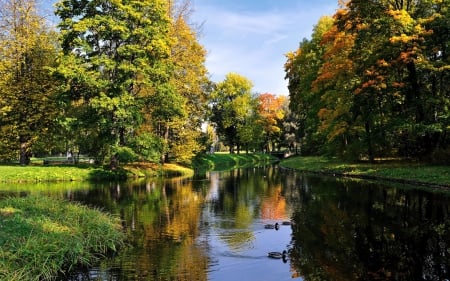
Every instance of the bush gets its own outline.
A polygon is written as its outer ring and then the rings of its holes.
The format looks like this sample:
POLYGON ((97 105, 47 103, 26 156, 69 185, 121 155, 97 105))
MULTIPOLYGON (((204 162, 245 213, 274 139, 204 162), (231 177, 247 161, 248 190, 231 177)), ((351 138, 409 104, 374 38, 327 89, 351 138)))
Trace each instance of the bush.
POLYGON ((123 146, 121 147, 117 147, 115 148, 115 152, 117 156, 119 162, 124 164, 133 162, 137 160, 138 158, 137 154, 134 152, 132 148, 123 146))

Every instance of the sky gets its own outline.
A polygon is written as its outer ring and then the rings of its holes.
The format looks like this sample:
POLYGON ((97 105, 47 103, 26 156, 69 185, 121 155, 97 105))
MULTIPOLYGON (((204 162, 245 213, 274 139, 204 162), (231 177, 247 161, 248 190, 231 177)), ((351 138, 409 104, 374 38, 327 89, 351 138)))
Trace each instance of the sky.
MULTIPOLYGON (((190 22, 195 26, 200 25, 199 41, 207 51, 206 66, 212 81, 217 82, 223 81, 228 73, 232 72, 237 73, 251 80, 254 86, 251 92, 260 93, 269 93, 277 95, 288 95, 287 82, 285 78, 284 65, 286 61, 285 54, 298 48, 300 42, 305 38, 310 38, 314 26, 322 16, 328 15, 332 16, 338 7, 338 0, 190 0, 192 8, 190 22)), ((37 0, 48 10, 52 10, 51 5, 57 1, 53 0, 37 0)))
POLYGON ((251 80, 254 86, 252 91, 258 93, 271 93, 277 95, 288 95, 287 82, 285 78, 284 65, 286 61, 285 54, 298 48, 300 42, 305 38, 310 38, 314 27, 322 15, 332 16, 338 7, 338 0, 191 0, 193 11, 191 18, 191 22, 202 25, 199 40, 208 53, 206 61, 206 65, 212 81, 217 82, 223 81, 228 73, 232 72, 237 73, 251 80))

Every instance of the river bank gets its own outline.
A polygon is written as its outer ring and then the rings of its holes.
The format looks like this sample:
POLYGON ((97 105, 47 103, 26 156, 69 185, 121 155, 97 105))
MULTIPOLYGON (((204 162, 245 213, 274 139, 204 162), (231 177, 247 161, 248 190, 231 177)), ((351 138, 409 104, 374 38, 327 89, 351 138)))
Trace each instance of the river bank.
POLYGON ((196 173, 204 173, 209 170, 224 170, 242 167, 259 165, 279 160, 269 154, 255 153, 243 154, 215 153, 213 154, 203 154, 199 155, 194 159, 191 168, 174 163, 167 163, 163 164, 155 163, 141 162, 125 164, 116 170, 110 170, 104 166, 88 164, 78 164, 74 165, 70 164, 51 165, 35 164, 26 166, 14 165, 0 165, 0 183, 23 183, 46 182, 69 181, 94 181, 123 180, 131 178, 157 177, 162 176, 166 177, 181 176, 192 176, 196 173))
POLYGON ((0 280, 19 280, 28 281, 49 280, 72 269, 76 266, 89 266, 100 257, 112 251, 118 250, 124 243, 125 235, 122 231, 119 219, 81 205, 63 200, 34 195, 25 197, 8 198, 0 200, 0 280))
POLYGON ((42 165, 31 165, 27 166, 13 165, 0 165, 0 182, 7 183, 17 183, 71 181, 94 181, 117 180, 123 180, 129 178, 134 178, 183 175, 190 176, 194 174, 192 169, 175 164, 166 164, 162 165, 153 163, 134 163, 127 164, 120 168, 113 171, 106 169, 101 166, 84 164, 78 165, 52 165, 48 166, 42 165))
POLYGON ((439 188, 450 188, 450 167, 433 165, 410 161, 386 160, 373 163, 364 162, 356 163, 347 163, 334 159, 330 159, 323 157, 304 157, 296 156, 281 161, 280 166, 285 168, 294 169, 299 171, 337 176, 350 177, 375 180, 382 180, 409 184, 439 188))
MULTIPOLYGON (((74 203, 41 195, 30 195, 26 197, 7 198, 0 200, 0 280, 22 280, 26 281, 49 280, 59 274, 67 272, 78 266, 88 266, 98 258, 111 251, 115 251, 124 244, 125 235, 121 229, 119 220, 105 213, 74 203)), ((112 180, 118 177, 135 178, 161 176, 171 177, 176 176, 193 176, 193 169, 174 164, 135 163, 126 165, 115 171, 109 171, 100 166, 88 165, 32 165, 28 166, 10 165, 0 165, 0 182, 7 183, 35 183, 61 181, 112 180)), ((216 154, 199 156, 194 164, 195 169, 228 169, 270 162, 276 160, 269 155, 259 154, 216 154)))

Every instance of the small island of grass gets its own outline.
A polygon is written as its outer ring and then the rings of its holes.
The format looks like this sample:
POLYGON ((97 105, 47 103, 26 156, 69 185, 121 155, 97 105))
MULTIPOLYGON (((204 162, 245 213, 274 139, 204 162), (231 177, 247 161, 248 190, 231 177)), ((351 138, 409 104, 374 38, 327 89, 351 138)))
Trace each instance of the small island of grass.
POLYGON ((49 198, 44 196, 29 196, 18 198, 7 198, 0 201, 0 280, 19 280, 28 281, 47 280, 64 273, 77 266, 87 266, 109 252, 117 250, 125 242, 119 219, 96 210, 91 209, 81 205, 62 200, 49 198))

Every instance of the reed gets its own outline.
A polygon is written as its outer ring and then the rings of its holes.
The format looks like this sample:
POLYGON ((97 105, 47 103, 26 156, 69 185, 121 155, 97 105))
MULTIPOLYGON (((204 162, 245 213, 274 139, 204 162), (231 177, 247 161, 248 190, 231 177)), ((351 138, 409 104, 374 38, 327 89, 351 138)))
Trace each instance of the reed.
POLYGON ((15 198, 8 198, 0 201, 0 280, 23 280, 27 281, 50 280, 59 274, 63 274, 78 266, 88 266, 111 251, 116 251, 124 242, 124 237, 118 218, 112 216, 76 203, 71 203, 61 199, 54 199, 39 195, 32 195, 27 197, 15 198))

